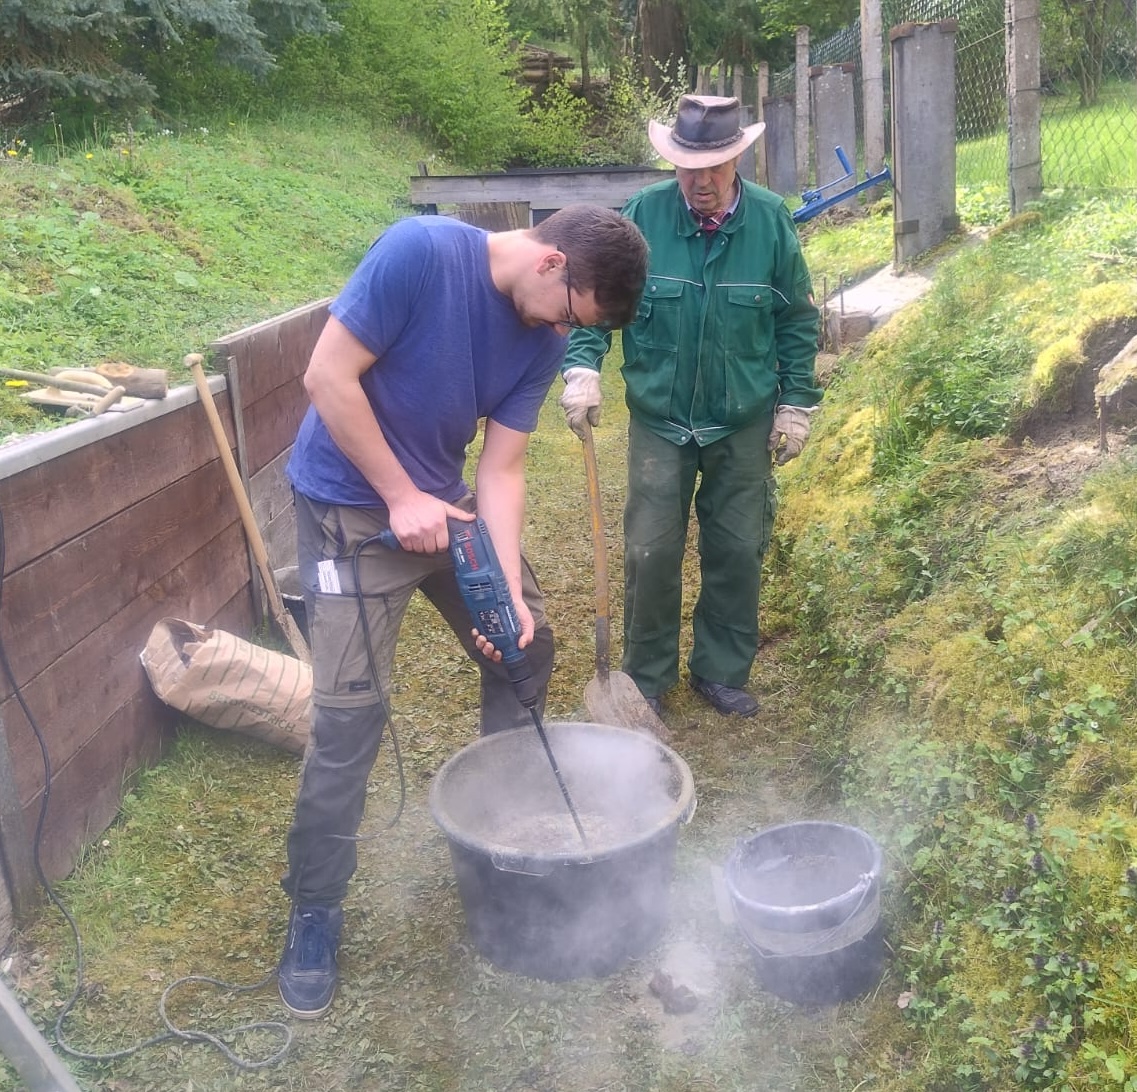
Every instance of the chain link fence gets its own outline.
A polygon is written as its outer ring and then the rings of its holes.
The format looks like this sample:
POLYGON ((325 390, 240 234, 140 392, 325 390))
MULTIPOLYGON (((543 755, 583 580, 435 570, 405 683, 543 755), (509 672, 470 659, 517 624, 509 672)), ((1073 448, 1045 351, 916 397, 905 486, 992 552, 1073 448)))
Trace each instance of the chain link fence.
MULTIPOLYGON (((1137 187, 1137 17, 1133 0, 1043 0, 1041 65, 1043 185, 1048 188, 1072 186, 1096 189, 1137 187)), ((998 0, 883 0, 885 139, 889 142, 888 30, 901 24, 956 20, 957 179, 961 186, 1007 185, 1008 172, 1007 90, 1004 4, 998 0)), ((852 63, 855 69, 855 107, 857 131, 863 133, 860 20, 810 47, 810 66, 852 63)), ((769 91, 771 98, 795 94, 795 65, 770 74, 769 91)))

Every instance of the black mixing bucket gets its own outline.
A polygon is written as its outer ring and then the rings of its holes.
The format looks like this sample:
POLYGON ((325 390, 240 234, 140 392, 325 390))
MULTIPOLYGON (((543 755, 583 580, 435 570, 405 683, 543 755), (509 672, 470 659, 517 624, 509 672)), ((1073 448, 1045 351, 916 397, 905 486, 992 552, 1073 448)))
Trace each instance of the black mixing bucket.
POLYGON ((467 928, 478 951, 496 966, 533 977, 553 981, 608 974, 654 947, 666 924, 679 825, 689 820, 696 806, 691 772, 681 757, 652 737, 626 729, 586 723, 548 723, 547 736, 589 839, 587 846, 581 842, 535 730, 523 728, 484 736, 450 758, 437 773, 429 793, 432 815, 447 837, 467 928))
POLYGON ((879 919, 882 850, 864 831, 844 824, 819 821, 801 821, 771 827, 737 844, 728 860, 724 875, 737 922, 751 949, 759 979, 771 993, 796 1003, 823 1005, 854 999, 874 988, 883 971, 883 933, 879 919))

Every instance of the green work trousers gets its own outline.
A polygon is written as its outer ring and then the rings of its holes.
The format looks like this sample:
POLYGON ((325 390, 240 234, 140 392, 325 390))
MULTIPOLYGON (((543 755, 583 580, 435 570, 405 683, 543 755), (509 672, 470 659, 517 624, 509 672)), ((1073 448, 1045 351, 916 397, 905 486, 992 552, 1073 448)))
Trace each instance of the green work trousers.
POLYGON ((680 446, 660 437, 632 418, 629 428, 627 501, 625 511, 625 591, 623 668, 646 696, 658 696, 677 682, 683 583, 683 562, 692 497, 699 526, 700 585, 693 613, 690 672, 704 679, 734 687, 746 686, 758 645, 759 574, 771 533, 777 501, 767 444, 773 417, 764 417, 757 422, 703 447, 692 440, 680 446))

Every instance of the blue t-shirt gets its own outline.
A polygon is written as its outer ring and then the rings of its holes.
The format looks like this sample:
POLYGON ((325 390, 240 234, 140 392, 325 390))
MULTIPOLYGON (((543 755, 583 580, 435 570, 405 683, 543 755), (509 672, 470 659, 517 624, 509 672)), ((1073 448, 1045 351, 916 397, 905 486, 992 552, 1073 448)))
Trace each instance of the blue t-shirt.
MULTIPOLYGON (((451 503, 467 491, 462 479, 467 446, 475 438, 478 418, 487 417, 516 431, 531 432, 536 427, 539 411, 564 354, 565 341, 552 327, 523 325, 510 299, 496 288, 490 275, 487 232, 449 218, 427 216, 406 218, 389 228, 372 246, 329 310, 377 358, 376 362, 361 378, 361 384, 393 453, 418 488, 451 503)), ((335 444, 313 406, 307 409, 286 471, 297 491, 322 502, 353 506, 382 506, 378 494, 335 444)))

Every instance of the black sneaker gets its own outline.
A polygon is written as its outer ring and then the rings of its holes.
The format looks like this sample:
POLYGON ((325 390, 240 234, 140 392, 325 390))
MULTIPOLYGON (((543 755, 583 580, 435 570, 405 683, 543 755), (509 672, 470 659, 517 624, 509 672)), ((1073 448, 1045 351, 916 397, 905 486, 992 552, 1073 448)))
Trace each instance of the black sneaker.
POLYGON ((336 958, 343 918, 342 908, 338 905, 314 905, 298 906, 293 904, 285 948, 278 970, 278 982, 281 999, 291 1014, 300 1019, 315 1019, 324 1014, 331 1005, 337 986, 338 974, 336 958))
POLYGON ((716 711, 722 715, 732 715, 742 717, 751 717, 758 713, 760 707, 757 701, 744 690, 709 681, 692 674, 690 680, 691 687, 709 702, 716 711))

